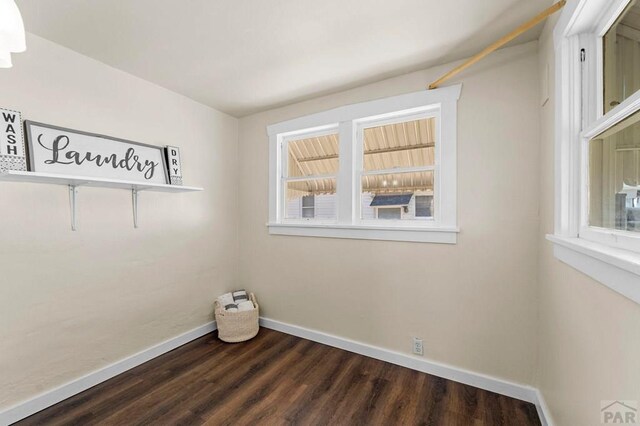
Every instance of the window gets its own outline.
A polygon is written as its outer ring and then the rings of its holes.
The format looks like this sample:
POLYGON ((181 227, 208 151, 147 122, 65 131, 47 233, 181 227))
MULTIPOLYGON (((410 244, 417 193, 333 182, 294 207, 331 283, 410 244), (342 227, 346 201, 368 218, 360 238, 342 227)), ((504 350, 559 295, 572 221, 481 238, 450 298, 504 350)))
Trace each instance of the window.
POLYGON ((270 143, 269 212, 269 230, 270 234, 394 240, 422 242, 455 243, 457 238, 456 213, 456 112, 461 86, 457 85, 347 106, 272 125, 267 128, 270 143))
POLYGON ((589 143, 589 226, 635 232, 640 232, 640 154, 640 112, 636 113, 592 139, 589 143))
POLYGON ((377 218, 380 219, 393 219, 398 220, 402 218, 402 208, 398 207, 393 207, 395 208, 378 208, 377 211, 377 218))
POLYGON ((554 235, 547 237, 556 244, 554 250, 556 257, 640 304, 640 3, 627 0, 581 2, 582 7, 566 6, 554 31, 556 54, 557 97, 556 114, 556 222, 554 235))
POLYGON ((631 0, 626 8, 618 17, 604 35, 602 40, 603 60, 602 68, 604 79, 603 83, 604 89, 604 102, 603 109, 605 114, 640 89, 640 73, 638 61, 638 56, 640 52, 640 3, 631 0))
POLYGON ((302 196, 302 218, 315 218, 315 196, 313 195, 302 196))
POLYGON ((419 218, 423 217, 428 218, 432 217, 433 199, 433 195, 416 195, 415 200, 415 216, 419 218))

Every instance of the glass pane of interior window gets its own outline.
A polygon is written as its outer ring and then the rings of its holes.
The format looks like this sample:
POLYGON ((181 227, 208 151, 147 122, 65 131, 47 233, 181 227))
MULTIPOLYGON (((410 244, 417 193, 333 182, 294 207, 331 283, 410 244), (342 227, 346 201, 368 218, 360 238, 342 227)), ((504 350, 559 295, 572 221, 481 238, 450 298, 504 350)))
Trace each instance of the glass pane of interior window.
POLYGON ((640 228, 640 111, 639 111, 590 141, 589 146, 589 225, 598 227, 639 232, 640 228))
POLYGON ((607 112, 640 89, 640 2, 632 1, 614 24, 603 37, 604 77, 604 112, 607 112))
POLYGON ((333 134, 311 137, 288 141, 288 177, 320 176, 321 175, 337 175, 339 163, 339 135, 333 134))
POLYGON ((435 160, 436 118, 425 118, 423 119, 379 126, 364 129, 364 158, 363 163, 365 171, 426 166, 434 165, 435 160))
POLYGON ((380 219, 391 212, 381 210, 394 208, 401 213, 398 219, 407 220, 414 220, 419 217, 416 213, 424 213, 424 210, 418 212, 416 204, 417 197, 430 196, 429 208, 431 213, 433 211, 434 177, 432 170, 422 172, 400 173, 377 175, 366 175, 362 177, 361 212, 361 219, 370 220, 380 219))
POLYGON ((336 179, 314 179, 299 181, 287 182, 285 186, 285 217, 288 219, 303 219, 336 220, 337 214, 336 179))

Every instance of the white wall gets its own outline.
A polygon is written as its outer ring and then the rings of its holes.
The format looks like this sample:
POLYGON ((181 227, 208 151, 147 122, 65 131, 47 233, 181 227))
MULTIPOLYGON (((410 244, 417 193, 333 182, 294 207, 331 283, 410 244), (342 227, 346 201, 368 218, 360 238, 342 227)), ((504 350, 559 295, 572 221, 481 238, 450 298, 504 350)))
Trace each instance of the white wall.
POLYGON ((80 231, 70 232, 68 193, 66 187, 0 182, 0 410, 212 320, 212 300, 220 293, 237 285, 238 244, 237 239, 237 120, 219 112, 30 34, 27 53, 14 55, 15 68, 0 71, 0 106, 22 111, 24 118, 158 145, 171 144, 182 148, 184 183, 205 188, 203 193, 183 194, 140 193, 139 229, 133 230, 130 192, 116 190, 81 188, 79 196, 80 231))
POLYGON ((423 337, 425 345, 425 357, 457 366, 522 383, 533 383, 536 360, 538 203, 539 110, 538 105, 537 43, 533 42, 500 51, 458 77, 463 83, 458 118, 458 209, 460 232, 458 245, 446 245, 281 236, 270 236, 265 225, 268 217, 268 144, 266 125, 347 104, 421 90, 453 64, 410 74, 313 100, 249 116, 240 120, 240 278, 243 285, 257 293, 265 316, 409 354, 412 336, 423 337))
POLYGON ((554 206, 554 112, 555 104, 554 57, 551 31, 555 23, 555 19, 548 22, 540 42, 539 69, 541 75, 548 63, 550 71, 550 100, 541 110, 541 136, 540 197, 541 223, 538 235, 540 252, 539 285, 539 356, 537 384, 551 411, 552 418, 557 426, 600 425, 600 400, 640 400, 640 306, 554 258, 552 244, 545 240, 545 235, 553 232, 554 206))

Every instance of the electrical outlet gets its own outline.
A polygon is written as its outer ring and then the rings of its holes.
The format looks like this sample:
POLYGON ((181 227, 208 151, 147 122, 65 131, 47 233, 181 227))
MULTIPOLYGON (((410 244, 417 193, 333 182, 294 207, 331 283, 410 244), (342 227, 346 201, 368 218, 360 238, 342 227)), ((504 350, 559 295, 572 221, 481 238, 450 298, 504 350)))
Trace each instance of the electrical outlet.
POLYGON ((416 337, 414 337, 413 340, 413 352, 414 354, 423 355, 423 340, 416 337))

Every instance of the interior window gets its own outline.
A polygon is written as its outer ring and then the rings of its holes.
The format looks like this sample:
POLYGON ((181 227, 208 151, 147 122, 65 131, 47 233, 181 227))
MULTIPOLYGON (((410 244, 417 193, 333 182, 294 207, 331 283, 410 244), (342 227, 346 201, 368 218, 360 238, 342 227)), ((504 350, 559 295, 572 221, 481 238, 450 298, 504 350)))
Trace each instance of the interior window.
POLYGON ((640 2, 632 1, 604 36, 603 41, 604 106, 603 111, 606 113, 634 93, 640 89, 640 2))

